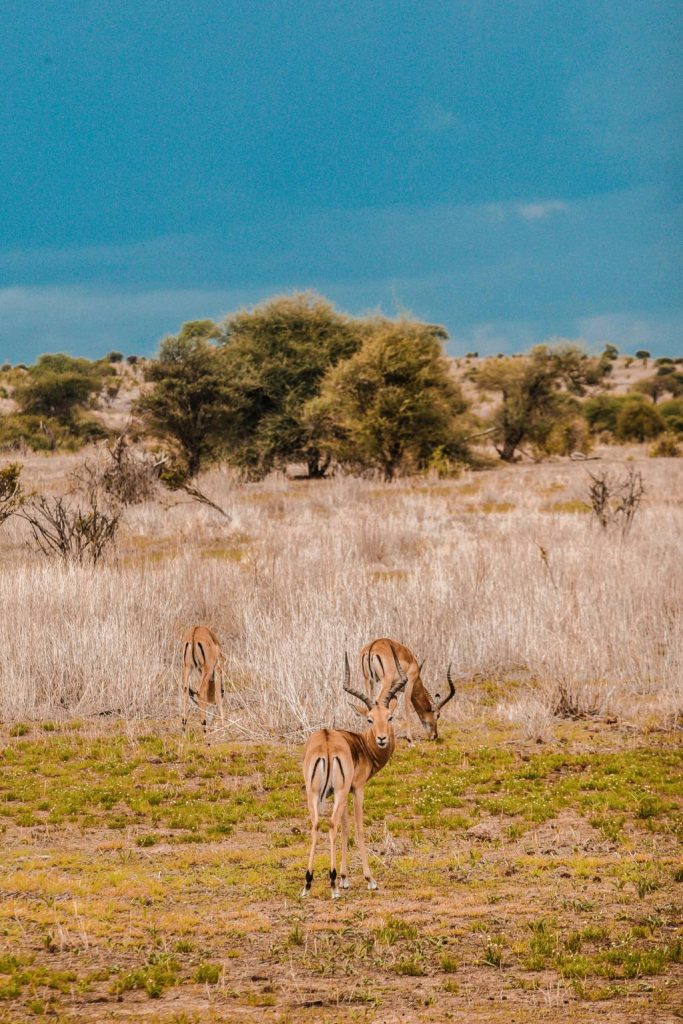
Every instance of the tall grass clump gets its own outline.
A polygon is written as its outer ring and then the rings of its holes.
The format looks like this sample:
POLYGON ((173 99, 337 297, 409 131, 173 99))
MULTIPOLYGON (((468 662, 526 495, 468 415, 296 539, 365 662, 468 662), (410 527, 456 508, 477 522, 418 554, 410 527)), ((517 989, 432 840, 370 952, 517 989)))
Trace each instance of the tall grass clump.
MULTIPOLYGON (((427 662, 422 675, 433 692, 452 660, 454 676, 465 683, 446 715, 463 714, 463 690, 473 701, 491 680, 511 689, 500 711, 531 736, 544 737, 553 714, 609 714, 636 721, 679 722, 683 704, 683 628, 681 624, 683 508, 675 499, 681 482, 657 462, 646 460, 647 497, 627 536, 599 529, 589 516, 548 511, 543 467, 511 468, 485 477, 481 490, 454 482, 432 487, 343 479, 295 484, 280 476, 240 487, 219 474, 205 483, 213 498, 230 507, 230 523, 207 509, 179 502, 171 508, 148 502, 127 509, 116 562, 97 566, 43 562, 22 547, 21 524, 5 523, 0 534, 0 639, 4 666, 0 679, 0 715, 6 720, 114 713, 127 718, 176 715, 181 634, 189 625, 205 621, 222 637, 227 657, 227 715, 232 735, 297 737, 316 726, 350 721, 341 694, 342 659, 375 635, 399 637, 427 662), (488 480, 506 512, 486 513, 488 480)), ((585 469, 571 465, 565 484, 569 497, 585 491, 585 469)))

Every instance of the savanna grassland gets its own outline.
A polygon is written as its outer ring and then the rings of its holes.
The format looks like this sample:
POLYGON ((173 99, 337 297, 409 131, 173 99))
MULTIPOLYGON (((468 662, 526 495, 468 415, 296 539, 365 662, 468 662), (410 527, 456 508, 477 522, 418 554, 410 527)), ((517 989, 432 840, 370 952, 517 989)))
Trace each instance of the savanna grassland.
MULTIPOLYGON (((683 1003, 682 714, 683 472, 680 459, 647 459, 645 448, 606 448, 589 467, 568 459, 384 484, 347 478, 305 482, 274 474, 261 483, 241 484, 226 470, 205 475, 201 487, 229 516, 168 492, 126 510, 114 558, 96 567, 61 564, 33 553, 26 524, 13 517, 0 528, 1 751, 0 756, 0 1021, 377 1021, 656 1022, 679 1020, 683 1003), (433 693, 451 661, 459 692, 443 714, 440 743, 399 741, 392 761, 366 789, 366 830, 379 892, 366 891, 352 847, 350 892, 334 904, 328 897, 326 839, 321 838, 312 897, 299 899, 309 836, 299 758, 306 733, 324 724, 355 724, 341 691, 342 657, 374 635, 397 636, 427 660, 423 677, 433 693), (184 628, 202 620, 224 640, 227 659, 226 727, 204 740, 198 725, 184 738, 178 727, 179 640, 184 628), (646 495, 629 531, 601 529, 587 507, 587 469, 599 465, 621 479, 631 466, 642 472, 646 495)), ((30 456, 24 458, 24 479, 45 493, 61 493, 81 455, 30 456)))

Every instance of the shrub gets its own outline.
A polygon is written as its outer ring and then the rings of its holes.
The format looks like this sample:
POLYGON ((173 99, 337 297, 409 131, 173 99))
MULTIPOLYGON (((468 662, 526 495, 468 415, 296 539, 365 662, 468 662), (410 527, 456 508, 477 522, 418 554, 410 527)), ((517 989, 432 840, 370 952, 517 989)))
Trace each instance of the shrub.
POLYGON ((561 420, 553 425, 545 439, 541 450, 547 454, 554 454, 566 456, 576 452, 587 454, 592 448, 592 439, 588 425, 582 417, 574 417, 573 419, 561 420))
POLYGON ((443 329, 408 319, 394 321, 378 318, 367 323, 362 347, 357 353, 328 371, 320 392, 306 407, 305 421, 312 435, 319 438, 320 448, 342 464, 358 470, 377 470, 389 481, 400 473, 425 470, 435 456, 443 465, 443 459, 467 461, 468 455, 457 419, 468 407, 442 353, 443 329))
POLYGON ((18 511, 23 502, 24 498, 20 482, 21 465, 17 463, 11 463, 0 470, 0 525, 13 514, 18 511))
POLYGON ((137 364, 138 360, 138 356, 136 355, 131 354, 126 357, 126 360, 129 365, 133 366, 137 364))
POLYGON ((624 479, 615 481, 607 471, 599 471, 594 474, 590 472, 589 499, 591 509, 604 530, 619 523, 623 536, 627 534, 645 493, 641 473, 630 468, 624 479))
POLYGON ((659 411, 665 423, 666 429, 673 432, 683 434, 683 398, 676 398, 662 403, 659 407, 659 411))
POLYGON ((123 353, 116 351, 112 351, 107 354, 106 358, 109 363, 119 363, 123 361, 123 353))
POLYGON ((643 441, 655 438, 665 430, 665 422, 656 408, 651 404, 631 396, 624 404, 617 415, 615 434, 620 440, 643 441))
POLYGON ((158 485, 161 467, 167 462, 164 457, 158 458, 143 450, 135 449, 130 443, 126 435, 120 435, 113 444, 100 448, 95 459, 88 459, 76 470, 71 474, 72 482, 87 494, 95 494, 101 492, 116 503, 125 506, 141 503, 153 497, 158 485))
POLYGON ((650 352, 644 349, 640 349, 635 352, 635 358, 640 359, 645 366, 647 363, 647 361, 650 357, 650 352))
POLYGON ((18 414, 13 414, 0 417, 0 450, 19 450, 27 448, 37 451, 45 451, 54 450, 61 445, 68 435, 68 430, 61 424, 54 419, 37 416, 18 414))
POLYGON ((103 511, 98 505, 96 495, 90 495, 84 507, 70 507, 63 498, 37 495, 25 502, 19 514, 27 521, 31 529, 36 550, 49 557, 55 556, 78 563, 89 562, 94 565, 101 560, 115 540, 122 511, 119 507, 103 511))
POLYGON ((76 359, 60 353, 52 355, 42 355, 29 371, 26 379, 17 389, 15 395, 23 413, 51 417, 63 423, 70 423, 76 411, 88 406, 101 389, 105 377, 115 372, 103 363, 94 363, 86 359, 76 359))
POLYGON ((599 395, 587 399, 582 403, 581 410, 593 434, 609 433, 616 434, 616 425, 618 416, 626 400, 625 396, 599 395))
POLYGON ((680 457, 681 451, 678 442, 680 440, 676 434, 670 431, 666 431, 657 439, 650 449, 649 454, 652 457, 680 457))

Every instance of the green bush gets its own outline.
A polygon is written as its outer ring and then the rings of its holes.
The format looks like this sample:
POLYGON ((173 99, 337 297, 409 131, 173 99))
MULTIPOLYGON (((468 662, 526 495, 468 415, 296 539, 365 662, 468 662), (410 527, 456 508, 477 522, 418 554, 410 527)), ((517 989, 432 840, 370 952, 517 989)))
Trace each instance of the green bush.
POLYGON ((325 299, 313 292, 276 297, 249 310, 242 310, 228 317, 222 327, 221 346, 224 371, 231 390, 230 405, 232 412, 229 440, 230 460, 249 475, 259 477, 290 462, 305 462, 310 477, 324 476, 330 460, 322 451, 304 416, 304 406, 319 393, 322 379, 328 370, 354 354, 361 344, 362 323, 340 313, 325 299))
POLYGON ((426 470, 435 458, 442 466, 445 459, 464 462, 469 460, 460 418, 468 407, 442 353, 443 329, 408 319, 390 320, 379 317, 364 324, 365 337, 362 346, 354 355, 328 370, 319 394, 306 405, 304 421, 312 436, 318 438, 321 450, 353 470, 378 470, 388 481, 399 474, 426 470))
POLYGON ((651 448, 649 453, 650 457, 681 457, 681 451, 679 444, 680 439, 677 434, 667 431, 660 435, 651 448))
POLYGON ((217 348, 213 343, 219 328, 212 320, 186 322, 177 336, 169 336, 162 342, 158 357, 145 367, 145 379, 153 385, 137 403, 137 412, 141 414, 150 433, 163 442, 172 451, 176 468, 184 480, 193 478, 200 470, 224 454, 226 432, 231 410, 226 377, 217 348))
POLYGON ((645 401, 632 396, 627 398, 617 416, 615 433, 620 440, 641 442, 655 438, 665 430, 666 425, 664 420, 655 406, 645 401))
POLYGON ((610 433, 615 435, 618 416, 625 402, 625 396, 599 395, 585 400, 582 404, 581 410, 593 434, 610 433))
POLYGON ((658 408, 661 415, 666 425, 666 430, 678 433, 683 434, 683 398, 675 398, 662 403, 658 408))
POLYGON ((27 448, 35 451, 76 450, 86 444, 107 438, 107 432, 100 423, 85 416, 79 417, 65 424, 54 418, 18 413, 0 417, 0 450, 11 451, 27 448))
POLYGON ((69 422, 78 410, 87 407, 101 390, 104 378, 116 372, 109 364, 71 357, 62 353, 40 356, 35 365, 30 368, 25 379, 16 389, 15 396, 23 413, 53 418, 63 423, 69 422))
POLYGON ((575 419, 579 407, 576 396, 584 395, 587 386, 598 384, 604 377, 610 362, 589 357, 579 346, 567 341, 551 345, 538 345, 520 359, 486 360, 477 370, 474 380, 478 388, 484 392, 500 392, 502 399, 492 421, 496 428, 494 443, 501 458, 508 462, 514 461, 518 447, 528 442, 541 452, 545 452, 548 438, 557 423, 575 419))

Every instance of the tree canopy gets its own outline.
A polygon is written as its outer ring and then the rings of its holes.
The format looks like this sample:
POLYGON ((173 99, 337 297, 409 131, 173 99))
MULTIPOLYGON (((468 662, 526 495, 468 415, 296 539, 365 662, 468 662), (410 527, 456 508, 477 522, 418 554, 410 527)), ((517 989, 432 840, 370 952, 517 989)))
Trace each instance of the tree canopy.
POLYGON ((250 310, 239 311, 226 319, 220 333, 221 363, 230 392, 231 416, 229 426, 229 460, 253 476, 262 476, 274 467, 282 467, 288 462, 305 462, 310 476, 323 475, 329 462, 303 418, 305 404, 317 393, 322 379, 328 369, 354 353, 360 344, 358 323, 339 312, 326 300, 314 293, 301 293, 290 296, 277 297, 250 310))
POLYGON ((575 417, 578 406, 574 398, 585 393, 587 386, 598 383, 605 371, 601 361, 590 357, 577 345, 570 343, 560 343, 552 346, 542 345, 534 347, 529 354, 521 357, 488 360, 475 374, 475 382, 482 391, 500 392, 502 400, 494 418, 496 448, 503 460, 512 462, 519 447, 528 441, 542 449, 556 423, 575 417))
POLYGON ((17 389, 16 396, 23 413, 53 417, 61 422, 66 422, 72 418, 76 410, 90 404, 102 388, 103 380, 114 372, 108 364, 58 353, 42 355, 28 371, 25 382, 17 389))
POLYGON ((377 318, 366 323, 362 346, 355 355, 329 370, 322 384, 320 395, 310 401, 305 410, 305 420, 309 429, 321 438, 321 448, 340 463, 355 469, 375 468, 390 480, 400 471, 424 469, 435 455, 453 459, 465 458, 466 450, 458 423, 467 406, 459 387, 452 377, 442 351, 443 329, 408 319, 396 321, 377 318))
POLYGON ((168 443, 180 461, 183 474, 191 479, 203 467, 215 459, 225 450, 225 439, 230 412, 230 398, 220 354, 212 341, 218 334, 217 324, 209 320, 187 322, 177 336, 169 336, 161 344, 158 358, 145 365, 145 379, 153 385, 136 406, 151 433, 168 443))

